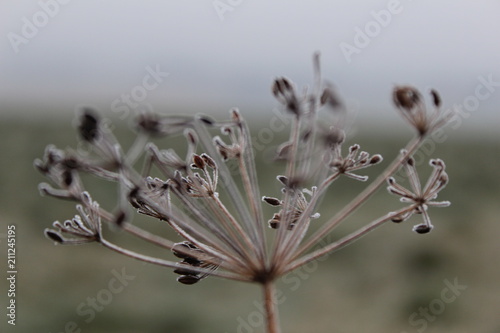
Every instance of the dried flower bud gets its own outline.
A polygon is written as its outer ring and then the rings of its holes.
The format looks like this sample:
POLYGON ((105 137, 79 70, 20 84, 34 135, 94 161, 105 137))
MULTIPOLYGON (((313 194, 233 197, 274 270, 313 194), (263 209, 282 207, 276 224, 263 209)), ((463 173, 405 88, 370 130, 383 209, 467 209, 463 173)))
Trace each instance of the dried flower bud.
POLYGON ((45 231, 44 232, 46 237, 57 243, 61 243, 60 244, 64 243, 64 239, 63 238, 59 233, 54 231, 50 229, 45 229, 45 231))
POLYGON ((419 224, 421 225, 416 225, 413 229, 413 231, 418 232, 416 233, 422 234, 429 233, 432 229, 433 228, 425 224, 419 224))
POLYGON ((182 275, 177 278, 177 281, 183 284, 187 285, 191 285, 196 283, 199 282, 200 278, 196 276, 190 275, 182 275))
POLYGON ((65 171, 62 174, 62 178, 63 184, 67 187, 68 187, 72 184, 73 180, 73 177, 71 171, 67 170, 63 170, 65 171))
POLYGON ((342 106, 342 101, 341 103, 340 99, 333 89, 334 88, 330 86, 325 88, 320 98, 320 104, 323 105, 328 104, 332 109, 336 109, 342 106))
POLYGON ((343 130, 338 129, 334 127, 331 127, 329 131, 323 135, 323 141, 326 147, 330 147, 330 148, 343 143, 345 139, 345 134, 343 130))
POLYGON ((65 168, 70 169, 78 169, 78 168, 80 164, 78 160, 76 158, 72 157, 66 157, 61 163, 65 168))
POLYGON ((212 117, 205 115, 200 115, 198 119, 205 124, 211 126, 213 126, 216 122, 212 117))
POLYGON ((377 154, 378 155, 373 155, 371 158, 369 163, 373 165, 374 164, 380 163, 383 159, 383 157, 381 155, 377 154))
POLYGON ((434 106, 439 107, 441 106, 441 99, 437 91, 433 89, 432 88, 431 92, 430 92, 432 97, 434 106))
POLYGON ((284 77, 282 77, 275 80, 272 87, 272 91, 275 97, 277 97, 284 94, 293 89, 292 85, 288 79, 284 77))
POLYGON ((215 169, 217 166, 215 162, 210 156, 205 153, 204 152, 201 156, 206 164, 210 167, 210 168, 215 169))
POLYGON ((398 216, 394 216, 396 217, 391 218, 391 221, 395 223, 400 223, 404 221, 405 219, 400 215, 398 216))
POLYGON ((279 214, 275 213, 273 216, 273 218, 268 221, 269 225, 272 229, 278 229, 281 221, 281 216, 279 214))
POLYGON ((288 177, 281 175, 280 175, 276 177, 278 181, 280 181, 284 186, 288 186, 288 177))
POLYGON ((140 114, 139 114, 136 120, 136 127, 139 131, 147 133, 151 135, 158 135, 163 134, 162 127, 162 125, 156 114, 152 113, 142 113, 140 114))
POLYGON ((231 116, 233 121, 238 124, 241 122, 241 117, 240 113, 238 109, 235 108, 230 111, 231 112, 231 116))
POLYGON ((79 132, 82 139, 88 142, 92 142, 98 138, 99 132, 99 124, 100 120, 93 110, 89 109, 90 108, 85 108, 80 118, 80 123, 78 127, 79 132))
POLYGON ((265 197, 265 196, 261 199, 264 201, 269 204, 273 206, 279 206, 281 205, 281 201, 279 199, 271 197, 265 197))
POLYGON ((194 154, 193 157, 193 166, 199 169, 204 169, 205 167, 205 163, 203 158, 196 154, 194 154))
POLYGON ((194 131, 191 129, 186 129, 184 133, 185 136, 189 143, 193 145, 196 145, 198 141, 198 138, 194 131))
POLYGON ((288 142, 287 142, 278 147, 278 148, 276 152, 276 159, 281 160, 286 160, 289 158, 291 149, 292 148, 292 144, 288 142))
POLYGON ((120 227, 123 225, 127 218, 127 215, 125 211, 121 210, 115 217, 113 223, 114 221, 114 224, 120 227))
POLYGON ((421 101, 421 97, 419 92, 415 88, 408 86, 400 86, 394 88, 393 95, 393 101, 398 108, 402 108, 408 110, 412 109, 421 101))

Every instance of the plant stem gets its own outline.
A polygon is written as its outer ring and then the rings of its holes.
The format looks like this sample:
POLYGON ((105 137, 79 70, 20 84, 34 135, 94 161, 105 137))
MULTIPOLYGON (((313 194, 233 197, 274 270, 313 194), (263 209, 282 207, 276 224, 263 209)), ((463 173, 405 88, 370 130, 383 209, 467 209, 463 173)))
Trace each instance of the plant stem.
POLYGON ((279 317, 278 312, 275 286, 273 281, 266 281, 263 285, 264 292, 264 296, 266 315, 266 333, 280 333, 281 331, 279 323, 279 317))

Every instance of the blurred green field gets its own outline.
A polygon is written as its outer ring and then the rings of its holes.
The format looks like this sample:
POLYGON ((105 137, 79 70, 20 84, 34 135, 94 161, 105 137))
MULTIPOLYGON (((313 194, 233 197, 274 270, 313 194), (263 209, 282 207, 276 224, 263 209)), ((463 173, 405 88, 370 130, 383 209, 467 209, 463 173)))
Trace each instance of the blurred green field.
MULTIPOLYGON (((445 159, 451 182, 438 199, 453 201, 451 207, 430 209, 435 230, 427 235, 417 235, 410 230, 418 221, 418 216, 401 225, 387 224, 352 245, 333 254, 326 260, 307 266, 281 280, 278 287, 283 293, 280 315, 283 329, 285 333, 319 332, 349 333, 354 332, 389 333, 415 332, 500 333, 500 151, 499 136, 482 138, 479 132, 465 136, 457 131, 449 131, 449 138, 428 157, 445 159), (443 292, 454 280, 467 287, 451 302, 442 302, 443 292), (419 311, 430 307, 427 317, 419 311)), ((52 143, 62 148, 75 146, 78 142, 70 119, 62 117, 58 120, 0 119, 0 234, 6 235, 8 225, 16 224, 18 278, 16 288, 17 319, 15 328, 6 324, 6 284, 3 278, 0 305, 2 309, 1 332, 37 332, 148 333, 263 332, 260 289, 256 286, 210 278, 192 286, 180 285, 171 271, 134 261, 111 252, 95 244, 75 247, 55 246, 43 236, 43 230, 54 221, 71 218, 75 213, 74 204, 39 196, 36 185, 45 180, 32 166, 34 159, 42 156, 45 146, 52 143), (113 270, 126 272, 130 279, 120 292, 110 294, 108 284, 114 276, 113 270), (103 301, 94 311, 88 303, 99 295, 103 301)), ((358 137, 354 140, 370 153, 381 153, 389 161, 410 137, 382 132, 358 137)), ((374 199, 336 232, 341 233, 399 206, 396 198, 381 190, 374 199)), ((364 184, 341 181, 333 190, 321 213, 325 218, 355 195, 364 184)), ((257 157, 263 194, 276 195, 279 187, 273 179, 280 169, 261 160, 269 152, 265 151, 257 157)), ((151 246, 140 243, 119 232, 109 231, 109 236, 119 242, 158 256, 173 257, 151 246)), ((112 205, 113 187, 88 188, 103 206, 112 205)), ((6 263, 6 238, 0 238, 1 262, 6 263)), ((133 137, 119 126, 116 131, 129 143, 133 137)), ((139 220, 151 223, 154 230, 170 235, 154 222, 139 220)), ((425 174, 430 168, 425 164, 420 166, 425 174)), ((383 167, 367 171, 372 176, 383 167)))

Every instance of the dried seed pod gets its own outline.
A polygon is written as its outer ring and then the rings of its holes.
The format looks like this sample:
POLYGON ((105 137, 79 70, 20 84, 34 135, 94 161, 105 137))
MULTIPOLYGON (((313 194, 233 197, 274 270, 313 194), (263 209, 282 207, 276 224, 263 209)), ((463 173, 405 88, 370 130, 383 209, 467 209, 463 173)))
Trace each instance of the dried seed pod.
POLYGON ((380 163, 383 159, 383 157, 381 155, 377 154, 378 155, 373 155, 371 158, 369 163, 373 165, 374 164, 380 163))
POLYGON ((435 107, 440 107, 441 105, 441 100, 440 96, 436 90, 432 89, 430 92, 432 97, 433 103, 435 107))
POLYGON ((189 275, 182 275, 177 278, 177 281, 183 284, 190 285, 197 283, 201 279, 197 276, 189 275))
POLYGON ((126 220, 127 219, 127 215, 125 211, 121 210, 115 217, 113 222, 114 222, 115 225, 119 226, 119 227, 123 225, 123 224, 126 220))
POLYGON ((281 216, 277 213, 276 212, 273 216, 273 218, 268 221, 270 227, 274 229, 278 229, 281 221, 281 216))
POLYGON ((98 138, 99 134, 99 124, 100 120, 94 111, 88 108, 85 108, 80 118, 80 123, 78 127, 79 133, 82 139, 88 142, 92 142, 98 138))
POLYGON ((201 153, 201 158, 203 158, 203 160, 210 168, 215 169, 217 166, 215 162, 210 156, 205 153, 203 153, 202 155, 201 153))
POLYGON ((342 106, 342 103, 340 99, 333 89, 334 88, 330 86, 325 88, 320 98, 320 104, 323 105, 328 104, 332 109, 336 109, 342 106))
POLYGON ((418 232, 416 233, 422 234, 429 233, 432 229, 433 228, 425 224, 419 224, 421 225, 416 225, 413 229, 413 231, 418 232))
POLYGON ((288 160, 292 146, 292 144, 288 142, 286 142, 277 148, 276 155, 276 159, 279 160, 288 160))
POLYGON ((204 169, 205 167, 205 163, 203 158, 196 154, 194 154, 193 157, 193 165, 196 168, 200 169, 204 169))
POLYGON ((181 259, 189 258, 193 256, 185 254, 186 252, 190 253, 189 252, 197 249, 197 247, 191 243, 186 241, 178 243, 175 243, 171 250, 175 256, 181 259))
POLYGON ((395 223, 400 223, 404 221, 405 219, 401 216, 396 216, 392 218, 391 221, 395 223))
POLYGON ((57 243, 61 243, 60 244, 64 243, 64 238, 57 232, 50 229, 45 229, 45 231, 44 232, 46 237, 57 243))
POLYGON ((76 158, 72 157, 66 157, 61 163, 65 168, 70 169, 78 169, 78 168, 80 165, 79 161, 76 158))
POLYGON ((331 148, 343 143, 345 139, 345 134, 343 130, 338 129, 334 127, 331 127, 329 131, 323 135, 323 141, 325 146, 331 148))
POLYGON ((287 177, 283 175, 280 175, 276 177, 278 181, 280 181, 284 186, 288 186, 289 182, 287 177))
POLYGON ((68 187, 72 184, 73 180, 73 176, 70 170, 64 170, 62 174, 62 179, 64 186, 68 187))
POLYGON ((196 145, 198 141, 198 138, 195 132, 191 129, 186 129, 184 133, 185 136, 188 142, 193 145, 196 145))
POLYGON ((181 267, 177 268, 173 271, 175 274, 184 275, 197 275, 197 272, 190 269, 189 268, 190 265, 186 263, 182 262, 180 263, 183 265, 185 265, 185 267, 181 267))
POLYGON ((163 134, 162 125, 156 114, 150 112, 144 113, 139 114, 135 121, 137 130, 143 132, 147 133, 151 135, 159 135, 163 134))
POLYGON ((212 117, 205 115, 200 115, 198 119, 205 124, 211 126, 213 126, 216 122, 212 117))
POLYGON ((284 94, 293 89, 292 85, 288 79, 284 77, 280 77, 282 78, 277 78, 273 83, 272 87, 272 91, 275 97, 277 97, 284 94))
POLYGON ((269 204, 273 206, 280 206, 282 204, 280 200, 276 198, 270 197, 265 197, 265 196, 261 199, 264 201, 269 204))
POLYGON ((393 95, 393 102, 395 103, 396 107, 405 109, 409 111, 415 107, 421 100, 420 94, 417 89, 409 86, 400 86, 394 88, 393 95))

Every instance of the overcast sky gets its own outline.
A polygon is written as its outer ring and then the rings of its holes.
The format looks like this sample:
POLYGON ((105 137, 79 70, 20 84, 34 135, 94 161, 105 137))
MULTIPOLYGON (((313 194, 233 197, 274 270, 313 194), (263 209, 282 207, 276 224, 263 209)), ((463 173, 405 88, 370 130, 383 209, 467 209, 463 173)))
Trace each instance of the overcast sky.
POLYGON ((182 112, 187 109, 197 112, 228 109, 237 105, 245 112, 268 112, 275 104, 270 93, 270 86, 274 77, 285 75, 302 86, 312 81, 312 53, 321 52, 323 77, 336 85, 349 105, 362 115, 384 118, 394 116, 389 94, 395 84, 411 84, 425 91, 431 87, 441 92, 446 108, 464 104, 473 121, 500 122, 500 1, 408 0, 375 1, 209 0, 200 1, 64 0, 17 1, 11 0, 0 3, 0 88, 1 112, 24 109, 34 113, 60 109, 71 113, 79 104, 94 105, 105 111, 129 108, 152 108, 157 111, 182 112))

